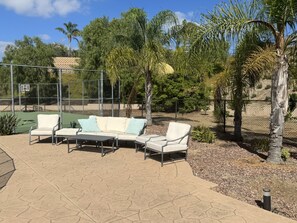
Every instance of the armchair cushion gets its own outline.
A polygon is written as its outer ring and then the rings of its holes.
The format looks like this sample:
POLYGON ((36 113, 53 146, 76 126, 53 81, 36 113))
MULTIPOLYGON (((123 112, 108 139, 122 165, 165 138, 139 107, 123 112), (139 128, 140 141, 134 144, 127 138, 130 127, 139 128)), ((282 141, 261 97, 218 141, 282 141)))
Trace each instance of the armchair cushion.
POLYGON ((162 148, 163 146, 163 151, 164 153, 168 152, 172 152, 179 151, 187 150, 187 145, 183 144, 178 144, 173 142, 161 141, 151 141, 147 142, 147 147, 151 149, 152 150, 159 152, 162 152, 162 148), (165 144, 168 143, 167 145, 165 144))
POLYGON ((57 125, 59 122, 59 115, 57 114, 38 114, 37 117, 37 121, 38 125, 37 127, 38 129, 49 128, 53 130, 53 127, 55 131, 56 130, 60 127, 57 125))
POLYGON ((191 127, 189 124, 173 122, 170 122, 169 125, 166 135, 166 139, 169 140, 173 140, 173 141, 177 138, 176 143, 184 144, 185 146, 188 142, 188 135, 190 131, 191 127), (186 136, 182 139, 179 138, 183 136, 186 136))

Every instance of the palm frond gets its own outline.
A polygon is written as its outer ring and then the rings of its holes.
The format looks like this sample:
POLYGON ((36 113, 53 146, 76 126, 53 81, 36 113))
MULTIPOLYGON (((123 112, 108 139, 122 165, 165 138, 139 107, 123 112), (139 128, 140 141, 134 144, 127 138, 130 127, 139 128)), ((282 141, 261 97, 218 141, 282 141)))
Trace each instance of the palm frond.
POLYGON ((176 25, 177 23, 177 18, 174 12, 173 12, 169 10, 165 10, 160 12, 152 18, 150 22, 148 23, 147 32, 148 39, 159 38, 165 33, 163 33, 163 29, 164 25, 176 25))
POLYGON ((136 65, 137 63, 137 57, 136 53, 133 49, 128 47, 122 46, 123 47, 118 47, 113 49, 108 55, 106 61, 106 66, 109 78, 110 78, 112 84, 115 84, 117 79, 120 78, 121 71, 132 67, 136 65))
POLYGON ((268 47, 264 48, 258 47, 246 60, 243 66, 242 71, 245 76, 249 77, 250 80, 257 80, 262 75, 266 72, 272 71, 275 68, 276 64, 276 52, 274 47, 268 47))

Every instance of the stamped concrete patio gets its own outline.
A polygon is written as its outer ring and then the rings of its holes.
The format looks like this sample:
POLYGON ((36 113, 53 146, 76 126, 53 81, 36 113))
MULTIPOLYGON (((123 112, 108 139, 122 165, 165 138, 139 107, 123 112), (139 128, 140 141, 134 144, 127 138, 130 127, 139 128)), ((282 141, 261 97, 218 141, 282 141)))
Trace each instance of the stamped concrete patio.
POLYGON ((69 154, 65 144, 53 146, 49 143, 39 143, 28 146, 28 135, 0 136, 0 147, 6 151, 14 160, 16 166, 16 170, 7 185, 0 192, 0 222, 19 223, 26 222, 35 223, 49 222, 53 223, 60 222, 66 223, 85 222, 188 222, 211 223, 269 223, 273 222, 282 223, 294 221, 225 196, 211 190, 214 184, 193 176, 191 169, 186 161, 180 161, 166 165, 162 169, 159 162, 151 159, 143 160, 143 152, 136 153, 133 149, 121 148, 114 153, 107 154, 103 159, 98 151, 75 151, 69 154))

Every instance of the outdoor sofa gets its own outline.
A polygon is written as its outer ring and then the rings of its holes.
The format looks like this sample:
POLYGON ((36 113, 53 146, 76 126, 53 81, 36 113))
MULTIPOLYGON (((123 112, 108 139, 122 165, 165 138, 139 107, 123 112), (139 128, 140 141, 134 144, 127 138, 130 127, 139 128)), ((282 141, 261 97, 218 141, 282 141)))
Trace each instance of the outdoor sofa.
POLYGON ((80 125, 80 129, 72 129, 70 128, 62 129, 56 132, 56 138, 61 137, 65 137, 73 135, 90 135, 107 136, 114 137, 116 142, 116 147, 119 148, 119 141, 135 141, 137 136, 141 135, 145 132, 147 120, 145 119, 132 118, 118 117, 107 117, 95 116, 91 115, 88 119, 77 119, 80 125))

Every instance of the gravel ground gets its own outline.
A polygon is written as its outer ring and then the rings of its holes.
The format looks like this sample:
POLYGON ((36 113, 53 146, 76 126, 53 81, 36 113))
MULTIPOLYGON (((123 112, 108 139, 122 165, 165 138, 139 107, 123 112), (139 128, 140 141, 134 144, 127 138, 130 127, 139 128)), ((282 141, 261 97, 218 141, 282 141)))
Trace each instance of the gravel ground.
MULTIPOLYGON (((268 164, 264 161, 267 154, 255 154, 248 151, 248 144, 239 146, 236 142, 228 141, 218 140, 213 144, 200 143, 190 140, 190 146, 188 158, 188 162, 192 168, 194 175, 203 179, 216 183, 218 186, 212 189, 226 195, 251 204, 261 206, 263 188, 270 188, 271 190, 273 212, 297 220, 297 148, 293 147, 288 148, 294 155, 285 164, 279 165, 268 164)), ((167 129, 167 125, 153 125, 147 129, 147 133, 164 134, 167 129)))

